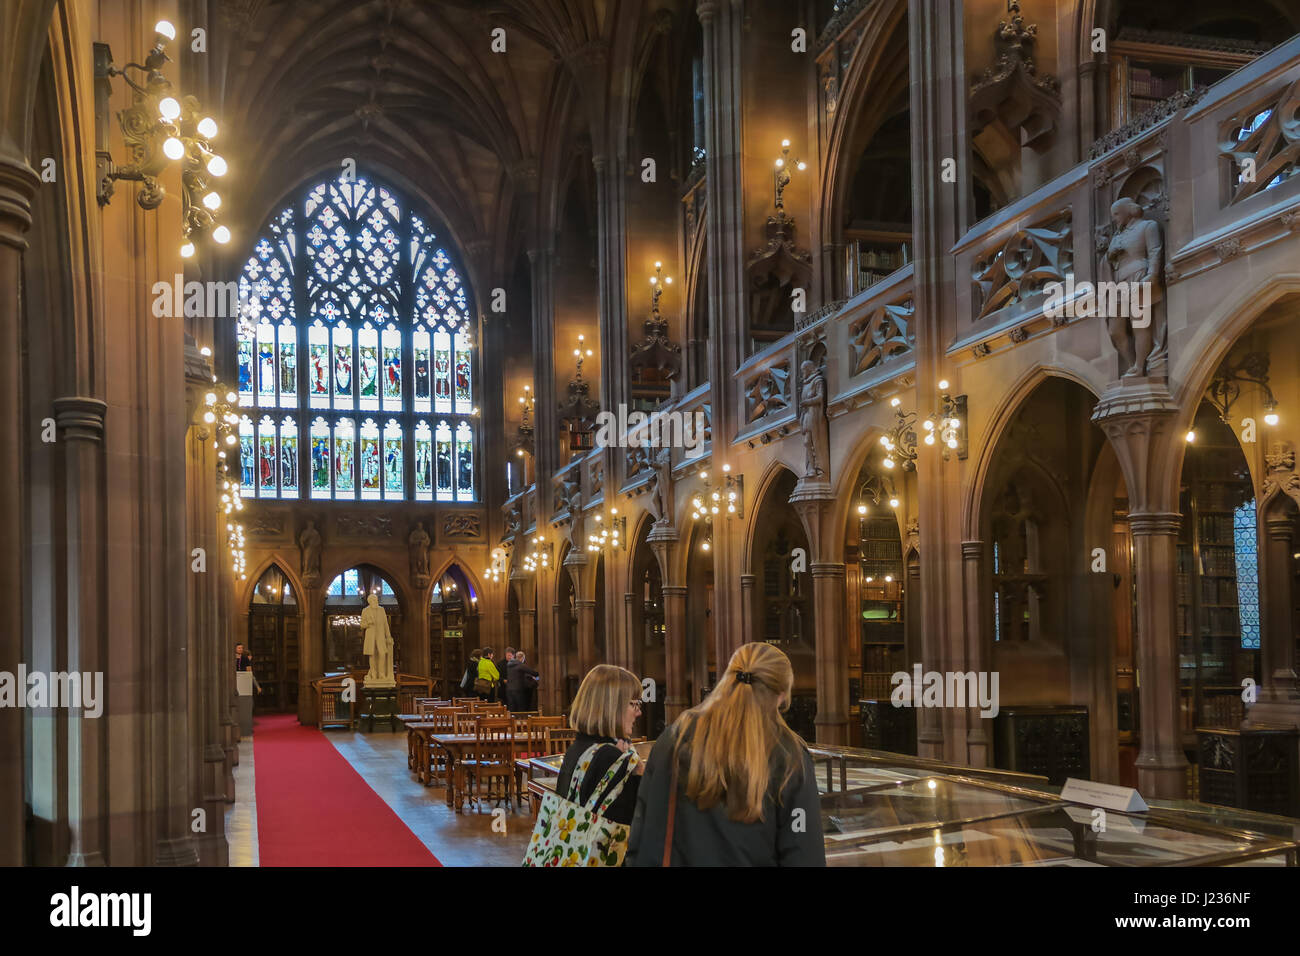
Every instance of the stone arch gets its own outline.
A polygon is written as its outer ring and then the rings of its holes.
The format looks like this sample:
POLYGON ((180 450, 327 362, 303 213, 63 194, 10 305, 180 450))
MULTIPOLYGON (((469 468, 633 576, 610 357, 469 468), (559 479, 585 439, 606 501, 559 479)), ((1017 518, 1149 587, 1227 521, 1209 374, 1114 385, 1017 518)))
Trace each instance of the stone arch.
POLYGON ((239 609, 246 609, 251 602, 253 593, 259 581, 272 566, 276 566, 289 581, 295 590, 296 596, 307 593, 297 568, 297 562, 289 558, 278 548, 265 556, 248 574, 246 580, 241 582, 237 600, 239 609))
POLYGON ((764 470, 757 488, 751 498, 748 489, 746 493, 746 506, 748 513, 744 535, 740 571, 741 575, 753 573, 752 553, 757 533, 757 521, 763 505, 776 482, 781 478, 782 472, 786 472, 798 478, 797 472, 784 461, 777 459, 769 463, 764 470))
POLYGON ((1076 383, 1097 398, 1104 389, 1103 376, 1094 368, 1080 359, 1062 356, 1060 365, 1033 365, 1018 378, 994 405, 994 411, 987 421, 985 434, 971 441, 971 447, 979 449, 978 457, 974 462, 962 494, 961 523, 963 538, 969 540, 978 539, 981 504, 984 495, 986 482, 1001 438, 1026 399, 1047 379, 1055 377, 1076 383))

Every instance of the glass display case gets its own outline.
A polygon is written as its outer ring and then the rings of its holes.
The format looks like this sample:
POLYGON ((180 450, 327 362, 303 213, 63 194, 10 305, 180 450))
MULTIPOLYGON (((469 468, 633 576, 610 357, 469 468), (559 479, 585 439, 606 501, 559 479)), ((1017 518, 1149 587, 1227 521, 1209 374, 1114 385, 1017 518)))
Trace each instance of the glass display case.
MULTIPOLYGON (((961 767, 923 758, 845 747, 823 745, 810 747, 817 773, 828 866, 1060 866, 1083 867, 1202 866, 1296 866, 1300 859, 1300 820, 1184 801, 1154 802, 1147 813, 1127 813, 1064 801, 1044 777, 994 769, 961 767)), ((553 787, 562 756, 531 759, 534 787, 553 787)), ((647 755, 651 743, 639 745, 647 755)))

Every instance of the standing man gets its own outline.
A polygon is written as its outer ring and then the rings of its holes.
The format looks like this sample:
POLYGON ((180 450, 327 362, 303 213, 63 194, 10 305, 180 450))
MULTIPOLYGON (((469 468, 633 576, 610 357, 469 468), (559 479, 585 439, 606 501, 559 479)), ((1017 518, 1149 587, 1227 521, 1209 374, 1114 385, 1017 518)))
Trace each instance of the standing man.
POLYGON ((244 671, 250 668, 252 660, 251 656, 246 652, 243 643, 237 643, 235 650, 235 671, 244 671))
POLYGON ((510 670, 516 660, 516 650, 512 647, 506 647, 504 654, 504 659, 499 668, 501 679, 497 691, 495 699, 499 702, 508 704, 507 691, 510 670))
POLYGON ((539 676, 537 671, 528 666, 525 661, 525 656, 522 652, 517 654, 507 672, 507 707, 512 712, 525 711, 530 709, 531 691, 535 686, 539 676))

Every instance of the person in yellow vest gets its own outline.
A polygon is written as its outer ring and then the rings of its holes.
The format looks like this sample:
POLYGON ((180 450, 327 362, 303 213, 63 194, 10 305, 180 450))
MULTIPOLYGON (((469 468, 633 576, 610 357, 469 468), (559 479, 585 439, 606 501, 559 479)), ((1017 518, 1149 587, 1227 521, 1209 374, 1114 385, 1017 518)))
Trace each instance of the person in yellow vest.
POLYGON ((478 664, 478 675, 474 685, 475 694, 481 699, 485 701, 491 698, 500 679, 500 674, 493 660, 495 651, 489 647, 483 647, 478 664))

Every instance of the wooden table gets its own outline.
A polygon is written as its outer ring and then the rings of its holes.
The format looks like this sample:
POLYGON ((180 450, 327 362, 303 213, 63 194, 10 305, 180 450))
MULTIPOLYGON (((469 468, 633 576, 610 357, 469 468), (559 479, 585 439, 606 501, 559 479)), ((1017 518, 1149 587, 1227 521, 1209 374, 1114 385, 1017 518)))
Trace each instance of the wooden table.
MULTIPOLYGON (((467 748, 472 747, 477 743, 477 737, 472 734, 442 734, 429 732, 427 739, 430 744, 438 746, 446 752, 448 768, 447 804, 457 813, 461 813, 461 800, 458 798, 464 787, 463 756, 467 748)), ((515 733, 514 738, 515 745, 529 743, 529 738, 526 733, 515 733)), ((421 724, 407 725, 423 737, 424 732, 421 724)), ((427 766, 427 759, 423 765, 427 766)))

